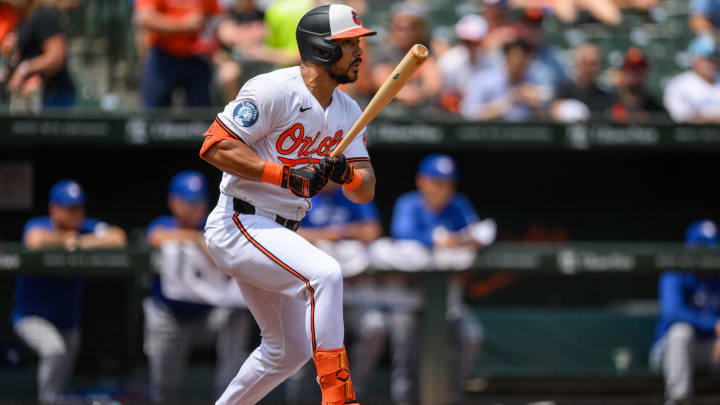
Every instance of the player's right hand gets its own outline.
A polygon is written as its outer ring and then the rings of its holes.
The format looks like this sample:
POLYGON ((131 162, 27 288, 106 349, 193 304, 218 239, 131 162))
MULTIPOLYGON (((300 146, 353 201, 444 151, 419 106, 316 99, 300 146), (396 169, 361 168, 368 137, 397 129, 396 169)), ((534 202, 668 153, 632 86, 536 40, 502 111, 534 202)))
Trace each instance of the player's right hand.
POLYGON ((322 169, 321 171, 317 164, 313 164, 297 169, 286 166, 283 171, 283 176, 281 186, 290 190, 294 194, 299 197, 310 198, 316 195, 328 183, 328 178, 322 169))

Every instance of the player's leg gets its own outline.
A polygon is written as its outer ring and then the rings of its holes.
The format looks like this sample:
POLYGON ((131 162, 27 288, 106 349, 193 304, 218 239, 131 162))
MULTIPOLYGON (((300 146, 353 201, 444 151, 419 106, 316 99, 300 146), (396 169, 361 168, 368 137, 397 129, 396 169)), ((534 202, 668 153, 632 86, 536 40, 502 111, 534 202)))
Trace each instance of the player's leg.
POLYGON ((357 393, 361 394, 367 386, 372 373, 376 368, 387 345, 388 335, 388 326, 381 310, 371 305, 361 307, 356 307, 351 310, 348 321, 348 325, 354 325, 348 330, 352 334, 354 338, 351 350, 350 357, 353 361, 353 381, 357 393))
POLYGON ((173 315, 161 308, 151 298, 147 298, 143 304, 145 318, 144 351, 148 358, 150 371, 150 396, 153 401, 158 402, 167 401, 177 395, 181 379, 184 374, 189 346, 189 336, 183 328, 182 321, 177 320, 173 315))
POLYGON ((238 281, 244 298, 261 331, 262 338, 260 346, 252 352, 215 405, 248 405, 256 403, 284 380, 298 370, 312 355, 311 345, 305 330, 305 304, 295 298, 269 291, 238 281))
POLYGON ((215 387, 216 399, 220 396, 248 357, 248 352, 250 338, 252 317, 248 309, 233 309, 224 321, 219 326, 217 337, 216 349, 217 355, 217 366, 215 380, 215 387))
POLYGON ((312 346, 314 359, 324 397, 323 401, 329 403, 344 403, 346 399, 354 400, 354 394, 348 372, 347 355, 343 346, 344 332, 342 306, 342 274, 337 261, 311 244, 299 235, 267 218, 255 215, 229 215, 221 211, 231 207, 224 206, 222 201, 211 215, 206 226, 206 239, 211 256, 219 267, 237 279, 265 290, 274 292, 303 301, 306 308, 305 327, 312 346))
POLYGON ((177 72, 173 62, 173 57, 156 48, 152 48, 149 54, 142 73, 141 82, 141 96, 144 107, 165 107, 170 106, 172 93, 177 85, 177 72))
POLYGON ((63 333, 47 320, 36 316, 31 316, 20 319, 14 326, 16 333, 39 355, 39 362, 37 380, 38 397, 41 403, 51 403, 59 400, 72 373, 80 342, 80 332, 76 329, 67 331, 63 333))
POLYGON ((681 403, 680 401, 688 400, 693 394, 693 354, 696 337, 695 329, 689 324, 685 323, 674 323, 665 335, 665 344, 663 356, 663 372, 665 384, 666 399, 671 403, 681 403))
POLYGON ((451 331, 452 337, 451 350, 450 379, 451 399, 453 404, 458 404, 463 402, 463 398, 464 384, 468 377, 471 369, 475 362, 483 340, 483 330, 480 322, 469 309, 463 305, 460 313, 457 319, 451 320, 451 331))
POLYGON ((388 320, 392 350, 391 354, 392 360, 391 383, 391 396, 396 403, 410 403, 416 398, 416 384, 418 363, 417 358, 420 314, 410 310, 391 310, 388 316, 388 320))
POLYGON ((186 100, 187 106, 194 107, 206 107, 212 105, 211 101, 210 88, 212 76, 212 69, 209 63, 205 60, 199 57, 188 58, 185 72, 186 76, 183 81, 186 83, 186 100))

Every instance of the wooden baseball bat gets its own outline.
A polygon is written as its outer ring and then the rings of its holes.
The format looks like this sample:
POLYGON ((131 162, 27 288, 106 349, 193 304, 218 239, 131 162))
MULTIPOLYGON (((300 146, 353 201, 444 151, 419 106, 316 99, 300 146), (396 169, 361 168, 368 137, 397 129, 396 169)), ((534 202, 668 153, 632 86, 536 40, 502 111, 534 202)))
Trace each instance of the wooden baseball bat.
POLYGON ((424 46, 420 44, 415 44, 408 52, 376 93, 366 108, 342 140, 332 152, 330 156, 335 157, 340 155, 358 134, 394 97, 428 57, 429 53, 428 49, 424 46))

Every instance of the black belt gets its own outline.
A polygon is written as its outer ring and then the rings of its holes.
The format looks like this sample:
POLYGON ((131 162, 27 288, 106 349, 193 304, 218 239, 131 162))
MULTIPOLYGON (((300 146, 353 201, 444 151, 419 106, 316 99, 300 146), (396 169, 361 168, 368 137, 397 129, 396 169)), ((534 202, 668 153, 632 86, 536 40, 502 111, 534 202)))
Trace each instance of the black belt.
MULTIPOLYGON (((235 198, 233 198, 233 205, 234 211, 243 214, 248 215, 252 215, 256 214, 256 209, 253 205, 246 201, 235 198)), ((277 223, 293 231, 297 230, 300 224, 300 221, 289 220, 278 215, 276 215, 274 219, 276 223, 277 223)))

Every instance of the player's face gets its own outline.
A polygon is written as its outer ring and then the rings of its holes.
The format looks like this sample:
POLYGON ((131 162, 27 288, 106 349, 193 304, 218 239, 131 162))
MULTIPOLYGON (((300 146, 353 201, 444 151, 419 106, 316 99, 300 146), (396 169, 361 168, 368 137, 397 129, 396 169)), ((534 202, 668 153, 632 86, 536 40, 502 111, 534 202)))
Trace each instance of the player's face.
POLYGON ((85 205, 77 205, 66 207, 54 204, 50 204, 49 211, 51 219, 56 228, 63 230, 76 230, 80 228, 85 217, 85 205))
POLYGON ((363 51, 360 45, 360 37, 341 39, 334 41, 342 48, 342 57, 334 64, 328 67, 328 75, 339 84, 354 83, 358 77, 359 68, 362 58, 363 51))
POLYGON ((170 198, 169 203, 170 210, 183 227, 194 229, 201 226, 207 214, 207 203, 205 200, 185 201, 179 198, 170 198))
POLYGON ((442 179, 423 176, 418 176, 416 180, 416 186, 421 193, 428 207, 433 211, 439 211, 443 209, 449 204, 453 197, 455 192, 455 181, 451 179, 442 179))

